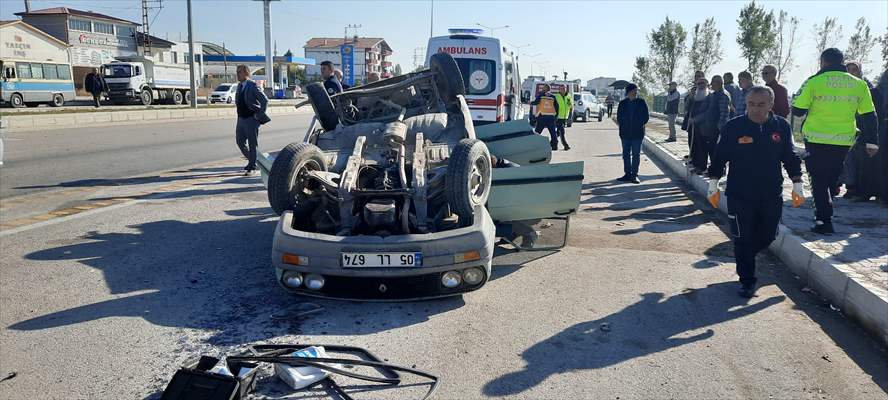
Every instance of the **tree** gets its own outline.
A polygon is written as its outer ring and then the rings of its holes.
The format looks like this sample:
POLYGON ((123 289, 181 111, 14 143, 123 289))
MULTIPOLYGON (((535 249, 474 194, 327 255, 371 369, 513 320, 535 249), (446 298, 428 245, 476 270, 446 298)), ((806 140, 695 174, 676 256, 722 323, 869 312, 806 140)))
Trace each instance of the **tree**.
POLYGON ((679 22, 671 20, 667 17, 665 21, 658 28, 651 31, 647 36, 649 47, 649 54, 645 60, 647 64, 648 76, 654 84, 659 84, 661 88, 665 88, 669 82, 674 80, 679 65, 686 52, 685 45, 687 34, 683 27, 679 22))
POLYGON ((882 58, 884 61, 883 69, 888 69, 888 30, 886 30, 886 34, 882 37, 881 41, 882 45, 882 49, 881 54, 882 54, 882 58))
POLYGON ((396 64, 393 72, 394 76, 398 76, 403 75, 402 66, 401 68, 400 64, 396 64))
POLYGON ((656 84, 657 80, 653 77, 652 67, 649 60, 646 57, 640 56, 636 58, 635 67, 635 71, 632 76, 632 80, 639 88, 640 92, 646 94, 650 93, 652 87, 656 84))
POLYGON ((715 27, 715 18, 711 17, 705 20, 703 24, 697 23, 694 27, 692 43, 688 54, 690 71, 685 78, 689 83, 691 88, 693 85, 692 79, 695 71, 703 71, 707 76, 711 67, 720 62, 723 58, 723 51, 721 47, 721 32, 715 27))
POLYGON ((837 21, 838 21, 836 17, 826 17, 822 23, 816 24, 813 27, 813 34, 815 38, 816 55, 819 57, 823 50, 836 46, 843 36, 842 32, 843 28, 837 21))
POLYGON ((289 49, 285 52, 284 56, 287 57, 292 57, 293 55, 292 51, 289 49))
POLYGON ((773 29, 774 23, 774 17, 773 12, 765 12, 763 7, 756 6, 755 1, 753 1, 741 9, 738 21, 739 29, 736 41, 740 47, 743 56, 747 61, 748 65, 747 70, 751 72, 753 76, 758 76, 757 72, 765 59, 765 53, 769 48, 773 47, 776 39, 776 33, 773 29))
POLYGON ((869 61, 869 57, 872 51, 880 41, 880 36, 873 36, 871 30, 864 17, 862 17, 857 20, 855 27, 855 33, 850 36, 848 46, 845 52, 846 59, 859 61, 863 67, 869 61))
POLYGON ((775 65, 777 69, 777 77, 779 78, 785 73, 787 73, 795 67, 793 50, 795 49, 797 38, 796 34, 799 23, 798 17, 789 17, 787 12, 780 10, 777 17, 773 22, 772 28, 776 35, 775 42, 773 46, 766 52, 766 63, 775 65))

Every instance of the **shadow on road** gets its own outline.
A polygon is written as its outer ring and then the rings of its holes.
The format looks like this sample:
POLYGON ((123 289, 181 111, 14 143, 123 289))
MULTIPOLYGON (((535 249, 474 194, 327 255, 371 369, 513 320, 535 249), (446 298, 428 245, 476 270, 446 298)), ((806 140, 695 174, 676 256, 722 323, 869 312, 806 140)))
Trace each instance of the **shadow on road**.
POLYGON ((170 183, 178 181, 217 177, 221 178, 232 176, 231 174, 237 172, 237 168, 227 167, 213 167, 211 168, 195 168, 184 170, 173 171, 173 173, 187 174, 189 175, 159 175, 134 177, 113 179, 86 179, 63 182, 52 185, 35 185, 14 187, 14 189, 38 189, 61 188, 102 187, 107 187, 126 186, 159 183, 170 183))
POLYGON ((783 301, 785 296, 775 296, 750 305, 735 294, 735 286, 733 282, 715 284, 699 289, 689 289, 679 294, 664 299, 664 293, 644 293, 639 301, 614 314, 574 325, 524 351, 522 355, 527 364, 524 369, 501 376, 487 383, 482 390, 484 394, 490 396, 507 396, 516 395, 534 387, 553 375, 572 371, 605 368, 628 360, 711 338, 716 332, 708 327, 754 313, 783 301))

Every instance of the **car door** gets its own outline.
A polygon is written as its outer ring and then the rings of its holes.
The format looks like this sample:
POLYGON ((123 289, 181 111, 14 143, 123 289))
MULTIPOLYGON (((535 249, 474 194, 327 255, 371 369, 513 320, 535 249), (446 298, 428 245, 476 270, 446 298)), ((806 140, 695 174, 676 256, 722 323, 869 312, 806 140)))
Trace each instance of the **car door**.
POLYGON ((562 163, 533 165, 493 169, 492 174, 491 190, 487 205, 488 211, 495 222, 505 222, 564 217, 575 213, 579 207, 580 195, 583 178, 584 161, 562 163))
POLYGON ((506 159, 520 165, 528 165, 546 163, 551 159, 551 149, 548 138, 535 133, 526 118, 500 123, 490 124, 474 127, 476 138, 485 142, 491 154, 497 157, 506 159))

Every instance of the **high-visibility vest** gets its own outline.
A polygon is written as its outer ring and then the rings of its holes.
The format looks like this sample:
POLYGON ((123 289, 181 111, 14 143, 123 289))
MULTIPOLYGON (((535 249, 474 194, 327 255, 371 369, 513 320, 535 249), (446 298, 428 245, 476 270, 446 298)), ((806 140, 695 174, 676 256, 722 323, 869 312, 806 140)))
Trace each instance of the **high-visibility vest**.
POLYGON ((538 115, 551 116, 556 116, 556 111, 555 104, 556 98, 552 96, 547 94, 548 95, 542 95, 536 109, 538 115))
POLYGON ((867 114, 875 111, 870 91, 865 81, 843 71, 826 71, 810 77, 803 85, 798 96, 793 100, 793 107, 807 110, 807 116, 802 127, 802 132, 807 142, 821 144, 848 146, 853 145, 856 134, 856 114, 867 114))
POLYGON ((567 119, 572 111, 572 100, 570 94, 566 94, 556 93, 555 98, 558 103, 559 109, 557 119, 567 119))

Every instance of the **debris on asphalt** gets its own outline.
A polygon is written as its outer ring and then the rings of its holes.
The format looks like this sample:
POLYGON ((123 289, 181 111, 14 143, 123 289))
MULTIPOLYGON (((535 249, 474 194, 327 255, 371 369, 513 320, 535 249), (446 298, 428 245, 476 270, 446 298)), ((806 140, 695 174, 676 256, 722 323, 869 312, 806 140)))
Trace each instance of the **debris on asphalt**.
POLYGON ((17 372, 13 371, 11 372, 9 372, 5 377, 1 378, 0 377, 0 382, 1 382, 13 379, 14 378, 17 376, 17 372))
POLYGON ((831 363, 832 361, 829 356, 830 355, 824 355, 821 357, 824 361, 825 360, 831 363))
POLYGON ((295 319, 320 312, 324 310, 324 307, 313 303, 298 303, 292 308, 275 313, 271 315, 271 318, 275 320, 282 320, 295 319))

